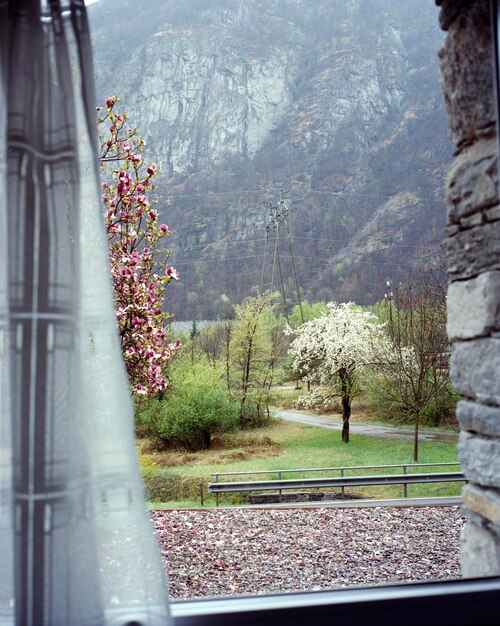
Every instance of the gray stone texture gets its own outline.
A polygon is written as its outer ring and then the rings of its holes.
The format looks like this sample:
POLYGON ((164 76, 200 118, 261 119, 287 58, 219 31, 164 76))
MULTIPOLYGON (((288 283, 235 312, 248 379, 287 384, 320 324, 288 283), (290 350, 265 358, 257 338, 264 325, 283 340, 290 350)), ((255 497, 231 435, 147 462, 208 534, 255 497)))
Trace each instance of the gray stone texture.
POLYGON ((493 100, 491 38, 488 2, 482 0, 475 2, 454 2, 453 19, 449 20, 451 2, 443 3, 442 16, 448 12, 448 17, 443 20, 447 25, 449 34, 440 53, 442 85, 447 110, 449 126, 452 140, 459 150, 475 141, 480 137, 491 134, 495 123, 495 109, 493 100))
POLYGON ((500 219, 500 206, 497 205, 497 206, 490 208, 483 212, 483 213, 485 217, 486 221, 492 221, 500 219))
POLYGON ((499 382, 500 362, 500 338, 485 338, 462 342, 458 342, 453 345, 450 363, 450 375, 458 391, 468 398, 473 398, 485 404, 500 406, 500 386, 499 382))
POLYGON ((458 447, 463 470, 470 483, 463 490, 465 510, 470 520, 462 535, 462 569, 465 576, 500 575, 500 271, 500 209, 498 201, 498 162, 495 129, 496 119, 494 101, 490 15, 488 0, 438 0, 441 27, 449 33, 440 55, 442 87, 447 109, 451 137, 457 148, 456 158, 447 178, 446 189, 448 212, 445 246, 451 282, 448 292, 448 335, 457 342, 451 348, 450 375, 459 392, 466 397, 457 405, 457 416, 462 430, 458 447))
POLYGON ((463 400, 458 403, 456 414, 461 430, 479 433, 491 436, 500 437, 500 408, 484 405, 477 402, 463 400))
POLYGON ((439 21, 441 29, 446 31, 460 14, 462 10, 473 2, 475 0, 436 0, 436 5, 442 7, 439 16, 439 21))
POLYGON ((453 280, 473 277, 485 271, 500 269, 500 221, 493 222, 461 231, 452 236, 447 237, 444 242, 444 246, 448 263, 448 270, 453 280))
POLYGON ((460 226, 463 228, 470 228, 484 223, 485 221, 484 212, 479 212, 467 217, 460 218, 460 226))
POLYGON ((482 217, 477 215, 479 211, 497 204, 497 195, 496 191, 498 180, 496 140, 494 137, 483 141, 476 142, 471 146, 466 147, 455 160, 448 174, 446 185, 446 196, 448 203, 448 222, 451 224, 460 222, 463 226, 474 225, 482 222, 482 217), (468 224, 466 220, 467 216, 471 216, 468 224))
POLYGON ((500 440, 496 438, 489 438, 461 431, 459 439, 458 449, 463 471, 467 479, 482 486, 500 488, 500 440))
POLYGON ((450 284, 448 291, 447 306, 448 319, 447 324, 447 331, 450 339, 470 339, 489 335, 493 331, 500 328, 500 271, 484 273, 475 278, 465 281, 458 281, 450 284))
POLYGON ((477 577, 490 576, 496 573, 500 572, 500 545, 495 540, 494 534, 470 521, 462 532, 462 572, 464 577, 477 577))
POLYGON ((489 488, 481 488, 472 484, 468 484, 464 489, 462 495, 464 502, 469 510, 487 520, 500 529, 500 490, 489 488))

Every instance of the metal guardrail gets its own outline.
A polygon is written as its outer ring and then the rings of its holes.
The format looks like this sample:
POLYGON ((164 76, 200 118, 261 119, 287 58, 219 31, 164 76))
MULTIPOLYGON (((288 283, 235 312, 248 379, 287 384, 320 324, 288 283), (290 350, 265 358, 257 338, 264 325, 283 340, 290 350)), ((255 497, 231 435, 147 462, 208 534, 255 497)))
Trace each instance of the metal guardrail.
POLYGON ((408 468, 459 465, 459 463, 438 463, 434 464, 412 464, 369 466, 357 466, 333 468, 320 468, 301 470, 288 470, 245 472, 234 472, 211 474, 217 477, 215 482, 207 484, 208 493, 214 493, 216 497, 216 506, 219 506, 219 494, 224 493, 277 490, 281 501, 282 490, 293 489, 307 489, 331 487, 340 487, 343 495, 345 487, 382 485, 389 484, 402 484, 404 488, 404 497, 407 497, 407 484, 415 484, 445 482, 459 482, 467 480, 462 472, 407 473, 408 468), (272 473, 279 473, 279 480, 236 481, 218 482, 217 480, 220 476, 251 475, 269 474, 272 473), (333 469, 340 472, 340 477, 282 479, 282 473, 332 471, 333 469), (381 474, 357 476, 345 476, 345 470, 397 468, 403 468, 403 474, 381 474))
POLYGON ((282 475, 286 473, 306 473, 330 471, 338 471, 378 469, 403 468, 403 473, 406 473, 405 468, 439 467, 440 466, 455 466, 460 465, 459 461, 455 462, 420 463, 407 463, 384 465, 362 466, 341 466, 321 468, 284 469, 270 470, 262 470, 239 472, 221 472, 211 473, 211 476, 215 476, 215 482, 218 482, 218 478, 224 476, 236 476, 270 474, 277 474, 282 475))

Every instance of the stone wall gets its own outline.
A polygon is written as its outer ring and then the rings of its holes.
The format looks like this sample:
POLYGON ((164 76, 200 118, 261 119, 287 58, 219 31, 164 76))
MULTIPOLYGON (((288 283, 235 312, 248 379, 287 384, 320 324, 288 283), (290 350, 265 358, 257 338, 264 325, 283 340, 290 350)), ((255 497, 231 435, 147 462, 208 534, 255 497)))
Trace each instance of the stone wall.
POLYGON ((442 86, 447 109, 450 132, 457 149, 446 183, 448 210, 445 245, 450 281, 448 296, 448 333, 452 341, 451 376, 463 399, 458 403, 457 414, 461 429, 459 451, 463 469, 469 481, 462 494, 469 521, 462 535, 462 566, 464 576, 500 575, 500 208, 498 194, 498 153, 495 126, 496 116, 493 89, 491 30, 488 0, 436 0, 441 7, 439 24, 448 34, 440 54, 442 86))

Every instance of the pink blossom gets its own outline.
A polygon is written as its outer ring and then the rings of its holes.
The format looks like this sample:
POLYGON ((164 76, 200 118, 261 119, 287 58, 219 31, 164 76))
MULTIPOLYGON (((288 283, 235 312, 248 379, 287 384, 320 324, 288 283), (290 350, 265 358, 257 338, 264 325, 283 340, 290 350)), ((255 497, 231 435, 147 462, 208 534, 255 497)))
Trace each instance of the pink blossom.
POLYGON ((141 395, 145 395, 147 394, 147 390, 145 388, 142 384, 138 383, 137 385, 136 383, 135 390, 134 388, 136 394, 141 395))
POLYGON ((120 181, 121 182, 127 185, 131 185, 132 180, 130 176, 126 171, 123 170, 119 172, 118 177, 120 181))
POLYGON ((175 270, 172 266, 168 266, 166 270, 166 275, 175 280, 178 280, 179 278, 179 274, 177 270, 175 270))
POLYGON ((126 115, 113 109, 118 100, 114 95, 105 99, 109 115, 104 119, 98 120, 100 125, 106 126, 102 147, 104 151, 118 166, 112 170, 113 180, 102 184, 105 217, 109 242, 109 255, 111 272, 113 277, 117 320, 132 394, 153 396, 166 387, 166 380, 163 370, 180 345, 180 341, 167 345, 165 323, 168 316, 162 310, 165 289, 171 280, 178 280, 180 274, 171 266, 162 276, 158 274, 161 261, 156 261, 155 247, 165 233, 169 232, 167 224, 157 224, 158 212, 150 207, 147 193, 153 186, 150 179, 159 170, 156 163, 145 164, 142 153, 145 143, 131 128, 126 126, 126 115), (140 246, 147 243, 141 251, 140 246))

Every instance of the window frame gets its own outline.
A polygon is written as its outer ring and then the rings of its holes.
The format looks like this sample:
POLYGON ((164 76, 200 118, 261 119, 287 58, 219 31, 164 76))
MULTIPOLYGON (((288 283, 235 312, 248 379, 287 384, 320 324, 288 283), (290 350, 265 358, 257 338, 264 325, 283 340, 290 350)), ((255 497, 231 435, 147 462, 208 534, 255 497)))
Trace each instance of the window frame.
POLYGON ((308 623, 317 626, 367 623, 371 626, 421 626, 425 624, 447 624, 469 626, 472 622, 476 625, 498 625, 500 604, 500 576, 498 577, 356 588, 245 597, 216 598, 207 600, 177 601, 170 604, 174 626, 268 626, 303 626, 308 623))

